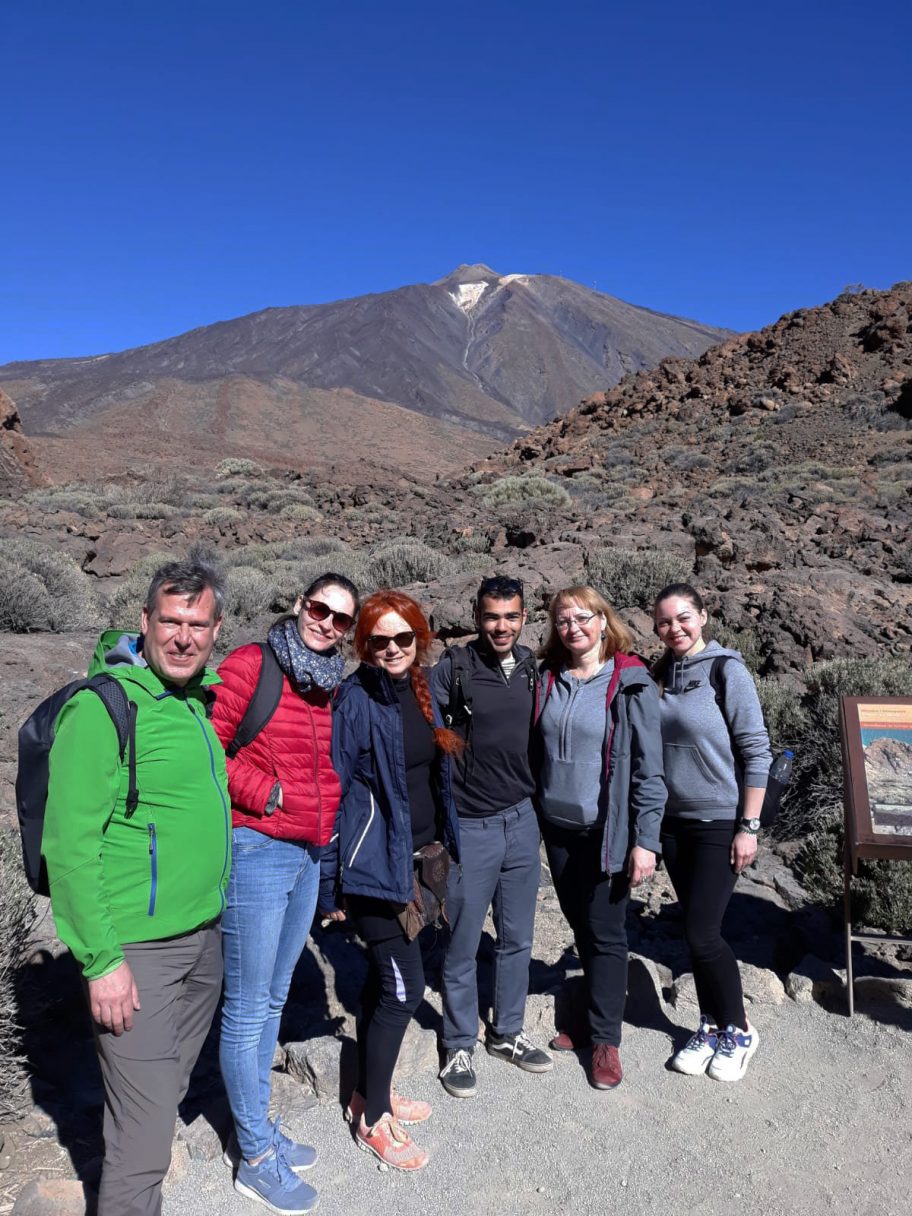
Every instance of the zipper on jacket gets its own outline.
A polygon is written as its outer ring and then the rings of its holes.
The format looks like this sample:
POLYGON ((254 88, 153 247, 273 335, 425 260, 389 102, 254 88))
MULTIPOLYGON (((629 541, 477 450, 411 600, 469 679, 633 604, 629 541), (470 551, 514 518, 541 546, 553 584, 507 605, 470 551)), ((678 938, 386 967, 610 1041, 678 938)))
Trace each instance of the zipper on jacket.
POLYGON ((370 814, 367 822, 346 864, 349 869, 353 865, 362 844, 373 821, 375 814, 375 801, 372 791, 369 791, 370 803, 370 814))
POLYGON ((148 912, 149 917, 154 916, 157 890, 158 869, 156 826, 151 821, 148 825, 151 882, 148 912))
POLYGON ((319 845, 322 835, 322 826, 323 810, 322 797, 320 785, 318 739, 313 710, 311 706, 305 702, 309 717, 312 735, 313 753, 313 777, 317 798, 317 828, 315 840, 319 845))
POLYGON ((219 793, 223 807, 225 826, 225 849, 222 872, 219 882, 220 913, 224 912, 226 904, 224 888, 225 878, 230 857, 230 810, 216 773, 214 752, 203 721, 193 707, 189 700, 185 700, 187 708, 198 724, 202 733, 209 754, 211 775, 214 783, 219 793))

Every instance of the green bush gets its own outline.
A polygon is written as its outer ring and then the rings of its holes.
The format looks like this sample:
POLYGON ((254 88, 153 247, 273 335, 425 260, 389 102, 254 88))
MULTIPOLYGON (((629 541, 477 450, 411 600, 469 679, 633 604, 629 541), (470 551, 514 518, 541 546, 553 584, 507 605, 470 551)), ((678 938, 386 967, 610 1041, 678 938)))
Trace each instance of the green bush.
POLYGON ((765 659, 757 633, 749 630, 735 630, 716 620, 711 620, 706 631, 707 640, 712 637, 723 647, 739 651, 746 665, 756 677, 760 673, 765 659))
POLYGON ((21 1039, 21 1028, 18 1022, 15 986, 18 971, 24 962, 29 948, 30 931, 36 915, 35 901, 25 880, 18 840, 12 833, 0 831, 0 1118, 14 1117, 22 1113, 29 1100, 29 1085, 21 1039))
POLYGON ((421 541, 411 538, 403 538, 383 543, 370 551, 368 568, 369 580, 373 588, 382 587, 396 587, 418 582, 428 582, 442 574, 446 566, 446 561, 439 553, 421 541))
POLYGON ((226 458, 216 466, 215 473, 218 478, 239 477, 257 477, 263 475, 262 467, 252 460, 241 458, 226 458))
POLYGON ((109 624, 113 627, 131 631, 139 629, 141 612, 152 577, 159 567, 167 562, 175 560, 174 555, 160 552, 151 554, 138 560, 134 565, 125 579, 108 598, 107 611, 109 624))
POLYGON ((234 523, 241 522, 244 518, 243 512, 234 507, 224 506, 214 506, 204 511, 202 516, 204 523, 218 527, 227 526, 234 523))
POLYGON ((228 570, 226 575, 227 591, 226 615, 246 623, 252 622, 262 615, 272 611, 275 597, 273 581, 265 574, 259 570, 247 567, 236 567, 228 570))
POLYGON ((636 607, 650 612, 655 596, 665 585, 688 579, 692 572, 692 562, 676 552, 647 549, 636 550, 610 547, 587 554, 585 568, 580 577, 598 590, 614 606, 620 608, 636 607))
MULTIPOLYGON (((793 779, 776 827, 777 835, 801 838, 794 864, 797 873, 811 897, 838 912, 843 890, 843 774, 839 724, 839 701, 842 696, 912 696, 912 662, 895 658, 836 660, 815 665, 807 676, 805 695, 795 725, 795 763, 793 779)), ((860 923, 889 932, 908 934, 912 931, 912 867, 886 862, 864 862, 853 885, 854 919, 860 923)))
POLYGON ((281 507, 279 514, 281 518, 290 519, 299 523, 312 523, 321 519, 320 513, 313 507, 301 502, 291 502, 281 507))
POLYGON ((95 625, 98 615, 98 604, 89 578, 71 557, 31 539, 2 539, 0 543, 0 628, 16 632, 49 631, 65 631, 95 625))
POLYGON ((488 486, 479 487, 482 491, 482 501, 486 507, 512 506, 527 506, 533 503, 559 508, 570 507, 572 500, 567 490, 544 477, 535 475, 509 476, 499 479, 488 486))

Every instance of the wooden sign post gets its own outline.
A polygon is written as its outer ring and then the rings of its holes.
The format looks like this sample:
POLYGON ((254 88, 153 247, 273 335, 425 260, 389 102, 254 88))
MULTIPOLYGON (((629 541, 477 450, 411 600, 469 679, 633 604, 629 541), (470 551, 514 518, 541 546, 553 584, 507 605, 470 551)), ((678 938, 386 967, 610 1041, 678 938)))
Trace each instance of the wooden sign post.
POLYGON ((900 944, 912 944, 911 938, 852 931, 851 881, 861 859, 912 860, 912 697, 889 697, 879 698, 843 697, 839 706, 844 777, 845 834, 844 871, 844 904, 848 1006, 850 1017, 854 1012, 852 942, 862 940, 891 941, 900 944))

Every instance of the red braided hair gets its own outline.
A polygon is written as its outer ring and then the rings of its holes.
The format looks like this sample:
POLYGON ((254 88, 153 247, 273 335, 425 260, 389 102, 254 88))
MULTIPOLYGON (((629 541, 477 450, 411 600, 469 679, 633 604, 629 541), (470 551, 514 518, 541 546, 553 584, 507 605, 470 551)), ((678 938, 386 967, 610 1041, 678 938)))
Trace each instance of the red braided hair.
POLYGON ((387 613, 393 612, 400 616, 415 633, 416 657, 409 671, 411 686, 420 710, 432 729, 437 747, 449 756, 459 754, 465 746, 462 740, 454 731, 434 725, 433 703, 427 679, 423 669, 434 635, 420 606, 415 600, 399 591, 383 589, 369 596, 361 606, 354 638, 354 649, 361 660, 371 663, 374 659, 367 640, 374 631, 377 621, 387 613))

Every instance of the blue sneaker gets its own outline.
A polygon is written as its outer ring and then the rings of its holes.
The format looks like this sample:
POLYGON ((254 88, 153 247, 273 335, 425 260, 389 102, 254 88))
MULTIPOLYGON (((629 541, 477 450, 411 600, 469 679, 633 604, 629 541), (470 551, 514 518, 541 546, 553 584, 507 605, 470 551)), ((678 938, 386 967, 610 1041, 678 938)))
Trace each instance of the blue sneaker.
MULTIPOLYGON (((314 1148, 294 1141, 281 1130, 281 1122, 278 1117, 273 1124, 273 1143, 277 1151, 281 1146, 287 1165, 297 1174, 303 1173, 313 1167, 317 1159, 317 1153, 314 1148)), ((239 1166, 242 1156, 235 1132, 232 1128, 223 1156, 223 1162, 236 1171, 239 1166)))
POLYGON ((273 1124, 273 1141, 277 1150, 281 1151, 287 1164, 295 1174, 301 1174, 312 1168, 316 1164, 317 1154, 315 1148, 293 1140, 282 1132, 281 1121, 278 1116, 273 1124))
POLYGON ((255 1165, 250 1165, 245 1159, 241 1158, 234 1184, 235 1190, 246 1197, 263 1204, 268 1210, 281 1216, 302 1216, 313 1211, 318 1203, 318 1194, 312 1187, 297 1178, 286 1161, 284 1153, 280 1147, 255 1165))

